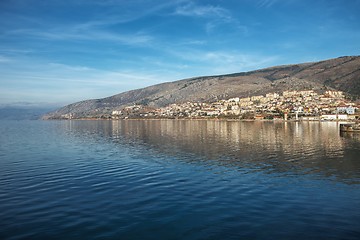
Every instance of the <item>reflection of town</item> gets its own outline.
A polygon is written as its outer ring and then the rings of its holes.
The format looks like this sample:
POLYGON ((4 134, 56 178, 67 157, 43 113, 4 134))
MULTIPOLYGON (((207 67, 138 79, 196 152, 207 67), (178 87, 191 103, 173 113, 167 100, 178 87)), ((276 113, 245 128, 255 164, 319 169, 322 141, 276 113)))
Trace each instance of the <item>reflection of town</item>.
POLYGON ((275 93, 269 93, 264 96, 262 95, 243 98, 233 98, 226 100, 221 100, 212 103, 194 102, 190 102, 179 104, 172 104, 166 107, 156 109, 141 105, 135 105, 112 111, 111 116, 105 116, 105 118, 121 119, 134 118, 217 118, 219 117, 243 119, 283 119, 287 120, 291 119, 296 120, 354 120, 360 118, 356 113, 358 106, 346 99, 343 92, 339 91, 325 91, 322 95, 312 90, 306 91, 286 91, 281 94, 275 93))
POLYGON ((173 160, 179 160, 191 163, 209 165, 213 164, 233 167, 240 169, 257 168, 262 171, 276 173, 286 173, 290 171, 299 174, 319 174, 334 177, 339 180, 353 179, 359 176, 360 162, 358 161, 359 147, 358 139, 340 137, 339 132, 339 125, 335 122, 268 122, 258 121, 248 122, 230 121, 182 120, 127 120, 125 121, 70 121, 66 124, 71 124, 71 132, 77 132, 80 138, 91 132, 96 138, 100 137, 113 142, 133 148, 144 147, 149 148, 149 154, 159 154, 173 160))

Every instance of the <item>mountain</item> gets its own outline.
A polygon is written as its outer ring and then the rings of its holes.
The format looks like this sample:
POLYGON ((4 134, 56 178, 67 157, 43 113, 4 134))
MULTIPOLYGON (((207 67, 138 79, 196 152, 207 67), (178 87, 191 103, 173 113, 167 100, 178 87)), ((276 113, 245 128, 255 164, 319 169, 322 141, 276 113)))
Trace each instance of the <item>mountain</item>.
POLYGON ((52 111, 56 108, 50 107, 33 107, 13 106, 0 106, 0 120, 35 120, 39 119, 46 113, 50 111, 52 111))
POLYGON ((174 103, 180 103, 190 101, 210 102, 222 99, 226 99, 234 97, 244 97, 256 95, 262 95, 272 92, 282 92, 288 90, 303 90, 312 89, 316 91, 332 90, 340 90, 355 98, 360 98, 360 56, 347 56, 316 62, 278 66, 248 72, 244 72, 224 75, 199 77, 159 84, 140 89, 125 92, 109 97, 101 99, 87 100, 71 104, 59 109, 44 116, 44 119, 52 119, 61 118, 62 115, 71 113, 73 117, 77 118, 82 117, 97 117, 103 115, 130 105, 139 104, 151 107, 162 107, 174 103))

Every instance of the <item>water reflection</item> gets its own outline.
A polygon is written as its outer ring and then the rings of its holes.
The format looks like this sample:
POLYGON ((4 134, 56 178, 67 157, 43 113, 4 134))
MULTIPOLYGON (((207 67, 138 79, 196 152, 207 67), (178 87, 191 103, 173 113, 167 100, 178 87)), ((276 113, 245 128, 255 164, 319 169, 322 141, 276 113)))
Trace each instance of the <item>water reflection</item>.
POLYGON ((70 121, 64 122, 68 130, 73 134, 77 134, 81 137, 89 135, 93 138, 107 139, 118 144, 126 144, 146 146, 153 151, 194 164, 213 164, 242 169, 246 168, 269 173, 294 174, 308 174, 312 176, 321 178, 325 177, 349 183, 359 183, 360 163, 358 159, 360 152, 360 140, 358 135, 344 135, 340 136, 338 123, 332 122, 306 122, 302 123, 296 122, 248 122, 226 121, 180 120, 126 120, 124 121, 70 121))

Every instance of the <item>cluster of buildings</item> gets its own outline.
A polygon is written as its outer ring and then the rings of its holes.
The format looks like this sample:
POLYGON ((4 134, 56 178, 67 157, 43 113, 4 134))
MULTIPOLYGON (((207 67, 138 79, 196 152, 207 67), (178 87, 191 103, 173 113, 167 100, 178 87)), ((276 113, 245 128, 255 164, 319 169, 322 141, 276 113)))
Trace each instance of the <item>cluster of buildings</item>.
POLYGON ((271 93, 243 98, 232 98, 211 103, 193 102, 189 102, 178 104, 174 104, 158 109, 151 109, 147 107, 139 105, 130 106, 120 110, 112 112, 112 118, 126 118, 130 117, 153 118, 194 118, 217 117, 249 119, 283 119, 287 120, 291 119, 316 120, 349 120, 359 118, 356 114, 359 106, 345 99, 344 93, 340 91, 326 91, 322 95, 312 90, 305 91, 286 91, 281 94, 277 93, 271 93))

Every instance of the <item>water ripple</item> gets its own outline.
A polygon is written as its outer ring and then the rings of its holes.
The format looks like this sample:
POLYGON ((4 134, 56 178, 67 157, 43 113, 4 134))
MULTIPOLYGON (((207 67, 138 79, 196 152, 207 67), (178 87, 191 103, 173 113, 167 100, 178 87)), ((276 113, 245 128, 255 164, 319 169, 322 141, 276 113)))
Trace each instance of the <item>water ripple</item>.
POLYGON ((358 239, 360 235, 360 209, 358 203, 360 199, 359 174, 359 141, 353 138, 341 138, 336 132, 321 125, 278 124, 201 121, 113 121, 36 122, 9 123, 7 130, 1 130, 7 140, 2 139, 0 157, 0 239, 96 239, 101 238, 122 239, 358 239))

